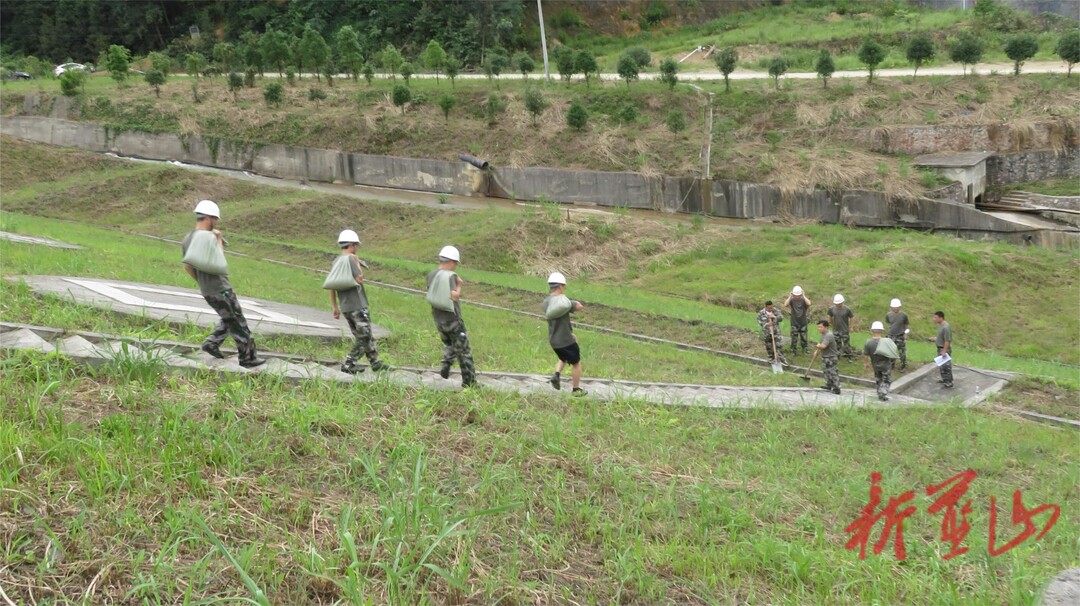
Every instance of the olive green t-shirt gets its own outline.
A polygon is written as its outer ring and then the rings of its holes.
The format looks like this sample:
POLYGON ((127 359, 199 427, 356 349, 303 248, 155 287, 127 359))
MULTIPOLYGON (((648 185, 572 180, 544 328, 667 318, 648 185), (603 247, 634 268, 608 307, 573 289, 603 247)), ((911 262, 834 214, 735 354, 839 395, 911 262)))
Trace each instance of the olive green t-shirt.
MULTIPOLYGON (((368 309, 368 302, 366 297, 366 293, 362 284, 357 284, 355 287, 336 291, 339 301, 341 311, 345 313, 359 311, 363 311, 368 309)), ((352 275, 354 279, 362 275, 358 262, 354 259, 350 258, 350 267, 352 271, 352 275)))
POLYGON ((952 338, 951 328, 948 322, 943 322, 937 327, 936 339, 935 343, 938 348, 943 348, 947 340, 950 344, 950 348, 951 350, 952 338))
POLYGON ((875 371, 883 371, 891 369, 892 365, 892 359, 885 356, 879 356, 875 355, 880 339, 878 338, 870 338, 863 347, 863 353, 871 358, 871 364, 875 371))
MULTIPOLYGON (((571 300, 571 306, 570 311, 560 317, 547 320, 549 331, 549 343, 553 349, 557 349, 569 346, 576 342, 573 332, 570 317, 577 305, 577 301, 571 300)), ((554 297, 549 295, 542 303, 543 312, 546 313, 554 297)))
POLYGON ((894 340, 905 335, 904 331, 908 326, 908 316, 903 312, 895 312, 889 311, 886 315, 886 321, 889 325, 888 336, 894 340))
POLYGON ((827 315, 831 318, 833 329, 835 333, 843 333, 845 334, 850 332, 849 324, 849 320, 855 316, 850 308, 845 306, 838 307, 834 305, 828 309, 827 315))
MULTIPOLYGON (((454 311, 452 312, 439 309, 432 307, 432 314, 437 323, 447 324, 456 320, 461 317, 460 301, 454 301, 454 311)), ((440 269, 436 269, 428 273, 426 280, 427 289, 430 291, 431 285, 440 269)), ((457 285, 456 283, 457 277, 455 273, 447 277, 450 282, 450 291, 455 290, 457 285)))
POLYGON ((839 356, 839 352, 836 343, 835 336, 832 331, 828 331, 822 336, 821 343, 825 345, 825 348, 821 350, 823 358, 834 358, 839 356))

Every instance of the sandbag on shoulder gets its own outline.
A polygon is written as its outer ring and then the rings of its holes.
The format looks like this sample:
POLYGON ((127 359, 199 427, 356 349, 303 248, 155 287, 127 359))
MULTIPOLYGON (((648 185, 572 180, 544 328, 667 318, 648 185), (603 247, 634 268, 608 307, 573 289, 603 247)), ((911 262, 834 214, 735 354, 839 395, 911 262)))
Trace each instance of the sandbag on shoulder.
POLYGON ((345 290, 356 287, 358 285, 353 275, 351 260, 351 255, 340 255, 335 260, 329 273, 322 286, 323 289, 339 291, 345 290))
POLYGON ((454 312, 454 303, 451 297, 451 279, 454 279, 456 284, 455 272, 447 270, 438 270, 428 290, 426 297, 427 302, 434 308, 444 311, 454 312))
POLYGON ((545 312, 546 319, 551 320, 564 316, 571 311, 573 304, 571 300, 566 295, 556 295, 549 303, 545 312))
POLYGON ((217 275, 227 275, 228 270, 224 252, 218 244, 217 238, 212 231, 196 230, 193 234, 182 262, 202 272, 217 275))

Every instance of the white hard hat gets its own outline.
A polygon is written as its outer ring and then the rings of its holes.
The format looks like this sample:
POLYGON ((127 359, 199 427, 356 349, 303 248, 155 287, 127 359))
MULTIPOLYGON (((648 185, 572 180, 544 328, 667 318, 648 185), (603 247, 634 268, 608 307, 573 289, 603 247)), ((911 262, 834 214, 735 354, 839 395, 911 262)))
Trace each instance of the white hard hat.
POLYGON ((566 285, 566 281, 565 277, 562 273, 558 272, 554 272, 549 275, 548 280, 547 279, 548 284, 555 284, 566 285))
POLYGON ((346 229, 341 232, 337 240, 340 244, 355 243, 359 244, 360 240, 356 232, 352 230, 346 229))
POLYGON ((871 327, 871 331, 882 331, 884 330, 884 326, 882 322, 880 321, 876 321, 872 323, 871 327))
POLYGON ((897 308, 901 307, 901 300, 897 298, 893 298, 890 303, 890 307, 897 307, 897 308))
POLYGON ((440 251, 438 257, 448 259, 456 262, 460 262, 460 254, 457 248, 453 246, 448 245, 443 247, 440 251))
POLYGON ((803 295, 803 290, 801 286, 795 285, 791 292, 792 295, 799 296, 803 295))
POLYGON ((845 297, 844 299, 843 295, 838 293, 834 296, 833 300, 833 304, 839 305, 845 302, 845 297))
POLYGON ((218 205, 214 202, 210 200, 200 200, 197 204, 194 210, 195 213, 214 217, 216 218, 220 218, 220 211, 218 205))

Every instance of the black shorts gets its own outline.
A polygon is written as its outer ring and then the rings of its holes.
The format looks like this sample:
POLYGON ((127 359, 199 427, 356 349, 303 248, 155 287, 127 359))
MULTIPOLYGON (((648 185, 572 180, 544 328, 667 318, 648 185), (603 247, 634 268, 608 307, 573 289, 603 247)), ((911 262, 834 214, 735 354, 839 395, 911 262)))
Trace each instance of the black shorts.
POLYGON ((580 350, 577 343, 574 343, 568 346, 560 348, 553 348, 559 360, 572 365, 578 364, 581 360, 580 350))

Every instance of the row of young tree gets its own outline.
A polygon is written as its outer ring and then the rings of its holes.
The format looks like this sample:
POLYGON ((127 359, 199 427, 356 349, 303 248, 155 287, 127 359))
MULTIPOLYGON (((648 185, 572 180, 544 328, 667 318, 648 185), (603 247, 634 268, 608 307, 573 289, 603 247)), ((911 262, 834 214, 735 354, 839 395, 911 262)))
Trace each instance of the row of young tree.
MULTIPOLYGON (((980 62, 986 50, 986 46, 980 37, 970 32, 962 32, 948 43, 946 50, 950 60, 963 66, 964 72, 980 62)), ((1014 64, 1014 74, 1019 76, 1024 63, 1039 52, 1039 43, 1036 35, 1025 33, 1009 37, 1003 44, 1003 51, 1014 64)), ((919 67, 936 59, 938 50, 930 36, 916 33, 908 42, 904 50, 906 60, 913 65, 916 77, 919 67)), ((870 37, 858 48, 857 57, 868 70, 868 81, 872 82, 878 68, 888 55, 888 49, 870 37)), ((1056 54, 1067 64, 1067 77, 1071 77, 1072 66, 1080 62, 1080 30, 1072 30, 1061 36, 1055 49, 1056 54)), ((717 50, 713 57, 715 64, 724 77, 726 90, 730 90, 729 76, 736 68, 739 58, 737 48, 726 47, 717 50)), ((829 50, 822 50, 815 63, 815 70, 825 86, 836 70, 834 60, 829 50)), ((768 72, 778 88, 780 77, 788 71, 789 63, 782 55, 771 59, 768 65, 768 72)))

